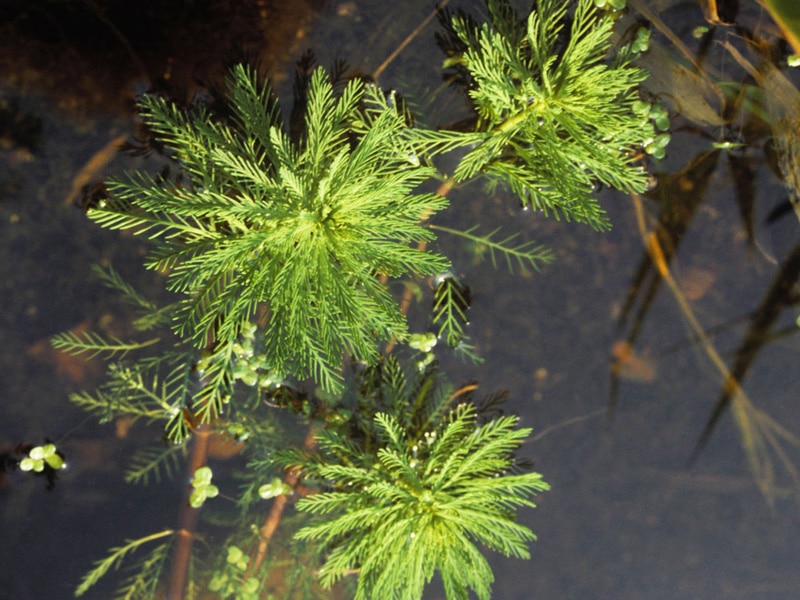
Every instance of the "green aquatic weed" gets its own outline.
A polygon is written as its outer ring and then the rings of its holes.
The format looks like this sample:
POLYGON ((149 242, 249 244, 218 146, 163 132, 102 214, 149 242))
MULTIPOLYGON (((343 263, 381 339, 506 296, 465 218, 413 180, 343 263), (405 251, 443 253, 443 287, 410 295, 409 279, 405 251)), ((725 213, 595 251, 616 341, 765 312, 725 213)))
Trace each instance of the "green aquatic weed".
MULTIPOLYGON (((248 459, 236 517, 215 512, 211 519, 239 524, 210 560, 185 563, 194 590, 242 599, 284 593, 286 598, 308 597, 357 572, 357 599, 417 600, 437 572, 448 599, 489 598, 493 575, 482 549, 528 558, 533 532, 517 521, 517 509, 534 506, 534 495, 548 489, 540 474, 524 472, 514 456, 529 433, 513 415, 490 418, 468 398, 470 386, 454 391, 436 376, 436 357, 444 347, 475 357, 467 338, 470 287, 450 271, 448 259, 425 246, 440 232, 457 235, 495 264, 499 252, 512 272, 536 270, 553 255, 520 234, 479 233, 481 224, 459 231, 430 221, 449 201, 420 187, 445 177, 448 191, 475 177, 508 185, 526 207, 604 228, 609 224, 592 191, 598 182, 626 191, 643 191, 648 179, 639 161, 646 152, 659 159, 668 141, 669 113, 639 97, 637 87, 647 74, 632 62, 650 43, 644 28, 614 51, 612 29, 623 0, 539 0, 529 15, 518 17, 507 0, 486 0, 488 22, 481 24, 459 12, 448 21, 458 52, 446 64, 462 71, 475 117, 472 131, 432 130, 414 126, 397 96, 357 77, 345 82, 309 66, 292 128, 284 120, 269 87, 247 66, 234 67, 228 80, 228 110, 185 109, 151 94, 139 103, 144 122, 180 168, 180 177, 133 174, 110 182, 111 195, 88 214, 107 228, 129 230, 152 240, 147 265, 164 273, 176 303, 157 308, 109 269, 99 272, 104 281, 125 294, 139 315, 133 326, 141 332, 170 326, 173 333, 136 343, 90 334, 62 334, 53 343, 71 353, 114 358, 107 381, 93 394, 73 394, 71 400, 107 421, 119 415, 165 423, 169 440, 183 442, 200 422, 243 443, 248 459), (409 334, 404 311, 392 294, 392 281, 433 275, 430 330, 409 334), (393 354, 383 355, 384 343, 400 341, 412 352, 416 376, 410 383, 393 354), (282 425, 289 415, 314 423, 316 450, 307 436, 302 447, 282 425), (280 507, 297 490, 299 514, 264 518, 265 504, 280 507), (452 151, 460 156, 452 178, 437 170, 438 154, 452 151), (280 535, 263 533, 283 518, 280 535), (297 470, 281 481, 284 468, 297 470)), ((125 597, 153 597, 170 550, 162 543, 140 561, 140 573, 129 581, 125 597)), ((144 543, 174 535, 167 530, 114 548, 81 582, 80 594, 144 543)), ((179 452, 173 448, 142 454, 131 479, 171 473, 179 452)), ((194 509, 219 494, 209 467, 195 471, 189 503, 194 509)))
POLYGON ((593 193, 598 182, 626 192, 643 192, 647 187, 647 174, 634 156, 655 137, 652 121, 635 111, 639 84, 647 78, 647 72, 632 63, 638 52, 647 48, 646 32, 640 33, 634 41, 612 52, 615 15, 596 6, 595 0, 578 0, 573 12, 568 13, 570 3, 562 0, 540 0, 526 17, 519 17, 507 0, 486 0, 489 22, 481 24, 462 13, 454 13, 450 22, 452 55, 446 63, 462 75, 479 120, 474 132, 439 131, 419 133, 435 151, 467 150, 453 174, 458 182, 479 176, 507 184, 525 206, 589 224, 601 230, 610 225, 593 193))
POLYGON ((436 571, 440 574, 448 600, 467 598, 469 588, 482 600, 489 599, 493 574, 477 544, 513 557, 529 558, 528 544, 536 535, 515 520, 516 507, 533 507, 532 496, 550 488, 538 473, 510 472, 515 463, 514 453, 531 431, 517 427, 519 418, 510 415, 483 422, 474 404, 464 403, 448 408, 455 396, 436 383, 435 370, 430 367, 409 386, 391 362, 381 367, 379 379, 364 383, 366 390, 380 391, 386 411, 377 412, 370 421, 363 420, 357 429, 325 430, 318 438, 318 451, 312 454, 285 452, 283 462, 301 470, 306 481, 324 484, 326 490, 299 500, 298 510, 320 516, 319 520, 297 532, 298 539, 323 542, 331 551, 320 573, 323 586, 331 586, 348 573, 359 572, 356 600, 375 598, 418 600, 436 571))
POLYGON ((278 477, 274 477, 269 483, 261 485, 258 490, 258 495, 263 499, 268 499, 283 495, 291 495, 293 492, 292 488, 289 486, 278 477))
POLYGON ((219 489, 211 482, 213 475, 211 468, 207 466, 201 466, 195 472, 191 484, 193 488, 189 498, 189 504, 194 508, 198 508, 203 505, 206 499, 216 497, 219 493, 219 489))
POLYGON ((55 470, 65 468, 66 464, 60 454, 59 454, 55 445, 50 442, 42 446, 38 446, 34 447, 29 451, 28 456, 22 459, 19 464, 19 468, 23 471, 33 471, 37 473, 43 472, 46 465, 55 470))
POLYGON ((218 594, 220 598, 234 598, 238 600, 258 600, 260 586, 257 577, 246 577, 248 558, 238 546, 232 545, 227 547, 227 551, 225 563, 221 569, 215 572, 209 583, 209 590, 218 594))
POLYGON ((170 183, 142 173, 109 184, 114 196, 105 206, 88 211, 91 218, 111 229, 128 229, 151 238, 156 245, 148 266, 169 271, 169 288, 186 296, 179 309, 176 330, 202 348, 213 338, 218 348, 234 343, 261 303, 269 310, 264 342, 273 372, 313 378, 329 391, 340 388, 339 366, 344 353, 369 361, 378 357, 378 342, 406 336, 405 318, 379 276, 433 275, 449 265, 441 255, 412 246, 435 237, 420 221, 448 205, 444 196, 414 192, 419 184, 437 174, 433 168, 410 159, 417 155, 403 114, 388 104, 381 90, 356 78, 348 82, 337 98, 331 78, 320 67, 310 76, 303 136, 291 140, 270 91, 247 67, 237 66, 231 73, 229 87, 234 117, 222 123, 202 109, 189 115, 160 97, 146 95, 140 102, 141 115, 153 131, 174 153, 187 179, 180 183, 170 183))

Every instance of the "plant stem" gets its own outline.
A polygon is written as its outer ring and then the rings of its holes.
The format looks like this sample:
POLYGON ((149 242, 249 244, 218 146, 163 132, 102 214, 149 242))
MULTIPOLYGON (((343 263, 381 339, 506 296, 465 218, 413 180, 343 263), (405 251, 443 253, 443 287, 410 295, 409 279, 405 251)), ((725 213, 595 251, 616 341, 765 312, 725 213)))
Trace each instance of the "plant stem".
MULTIPOLYGON (((188 491, 180 514, 178 528, 176 532, 177 540, 167 596, 167 600, 182 600, 184 593, 194 534, 194 530, 199 510, 190 506, 188 502, 188 491)), ((200 424, 195 431, 195 440, 190 458, 189 473, 193 473, 206 463, 211 433, 210 426, 206 424, 200 424)))
MULTIPOLYGON (((246 578, 257 572, 265 559, 270 540, 276 531, 288 502, 288 495, 282 494, 274 499, 271 509, 261 528, 258 547, 249 562, 246 573, 246 578)), ((315 446, 315 435, 316 429, 313 423, 309 426, 302 448, 309 450, 315 446)), ((288 472, 284 479, 284 483, 293 489, 297 486, 300 474, 299 470, 288 472)))
POLYGON ((515 128, 526 120, 531 112, 537 112, 541 107, 541 103, 537 102, 530 102, 527 107, 512 116, 496 127, 495 131, 499 133, 505 133, 515 128))

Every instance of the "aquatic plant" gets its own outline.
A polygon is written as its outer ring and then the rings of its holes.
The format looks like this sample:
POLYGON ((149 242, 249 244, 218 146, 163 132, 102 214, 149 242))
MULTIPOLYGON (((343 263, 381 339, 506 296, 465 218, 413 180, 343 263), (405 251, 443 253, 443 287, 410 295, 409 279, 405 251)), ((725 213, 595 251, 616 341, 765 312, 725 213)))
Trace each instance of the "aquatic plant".
POLYGON ((195 561, 191 536, 168 529, 118 546, 88 574, 77 591, 83 593, 111 568, 146 543, 159 541, 124 587, 123 597, 151 597, 163 576, 170 544, 175 547, 168 595, 198 597, 199 582, 222 598, 322 597, 324 588, 358 575, 356 598, 419 598, 435 571, 441 575, 448 598, 489 597, 493 576, 478 544, 514 557, 526 557, 534 534, 516 521, 516 509, 533 506, 532 496, 549 488, 538 473, 524 473, 515 453, 528 433, 512 414, 489 418, 465 388, 454 390, 438 376, 435 350, 440 337, 449 348, 473 356, 466 334, 469 288, 448 270, 449 260, 426 245, 440 232, 457 235, 505 258, 509 268, 536 269, 552 255, 532 242, 440 226, 429 221, 449 204, 444 194, 419 191, 422 183, 448 177, 433 166, 444 151, 463 154, 454 176, 458 182, 477 177, 508 184, 525 205, 602 227, 608 224, 590 190, 596 181, 632 191, 644 186, 644 174, 632 155, 653 137, 653 110, 635 110, 636 88, 645 74, 632 66, 630 43, 611 53, 612 19, 589 0, 579 0, 566 38, 567 4, 544 0, 523 20, 503 0, 486 0, 492 24, 477 26, 461 13, 452 16, 451 31, 462 47, 455 63, 465 68, 477 117, 473 132, 435 131, 415 126, 396 94, 355 76, 344 82, 305 61, 299 71, 298 130, 285 123, 268 85, 249 67, 237 66, 229 73, 227 106, 182 108, 161 97, 145 94, 139 104, 142 119, 181 175, 136 173, 109 182, 110 195, 87 213, 104 228, 128 230, 153 242, 146 266, 163 273, 176 302, 162 306, 147 300, 112 269, 97 270, 104 283, 123 294, 139 314, 133 325, 146 339, 132 342, 90 333, 57 335, 53 345, 67 352, 109 358, 108 380, 95 391, 72 394, 71 400, 106 421, 120 416, 164 423, 170 447, 139 453, 129 479, 145 481, 176 470, 187 438, 197 438, 191 461, 193 478, 183 515, 233 496, 206 466, 209 438, 227 437, 248 456, 235 511, 218 510, 217 519, 237 526, 201 568, 195 561), (395 279, 408 283, 436 274, 429 332, 411 332, 389 285, 395 279), (283 517, 289 495, 302 490, 298 516, 283 517), (410 384, 393 347, 417 367, 410 384), (301 442, 289 423, 299 420, 310 427, 301 442))
POLYGON ((25 471, 33 471, 37 473, 42 473, 48 467, 56 471, 65 467, 66 463, 53 443, 48 443, 42 446, 36 446, 30 449, 27 456, 22 459, 19 463, 20 470, 25 471))
POLYGON ((463 13, 455 13, 450 20, 448 35, 440 36, 440 43, 450 55, 445 64, 455 72, 455 80, 465 85, 478 117, 475 131, 424 131, 419 133, 435 152, 467 148, 453 175, 458 182, 480 175, 507 184, 523 205, 605 229, 609 224, 592 191, 600 183, 628 192, 643 192, 647 186, 647 175, 635 156, 642 149, 660 155, 670 136, 664 134, 658 140, 653 121, 660 113, 651 115, 649 103, 643 112, 637 88, 648 74, 632 62, 647 47, 648 30, 642 28, 635 39, 621 47, 609 58, 615 20, 615 12, 598 8, 592 0, 580 0, 569 14, 570 3, 559 0, 540 0, 529 14, 520 18, 506 0, 488 0, 489 23, 479 24, 463 13))
POLYGON ((142 173, 110 184, 113 199, 104 206, 88 211, 91 218, 107 228, 132 230, 157 242, 147 266, 169 272, 168 289, 185 295, 178 308, 176 330, 202 347, 212 338, 217 348, 230 348, 261 302, 269 309, 264 339, 271 369, 280 375, 312 376, 328 391, 340 387, 337 370, 344 352, 369 362, 378 358, 376 342, 406 336, 405 320, 379 276, 431 275, 449 266, 442 256, 410 246, 435 236, 419 222, 447 205, 445 197, 413 192, 420 183, 436 174, 434 170, 411 160, 415 153, 403 115, 387 106, 380 90, 357 79, 350 80, 337 98, 330 77, 319 67, 311 77, 306 105, 304 135, 295 144, 284 130, 282 117, 267 85, 260 84, 254 71, 239 65, 232 70, 229 88, 233 115, 230 123, 215 121, 207 110, 186 116, 162 98, 147 95, 139 103, 146 123, 173 152, 188 180, 170 184, 142 173))
POLYGON ((448 410, 443 405, 422 420, 407 407, 422 409, 436 400, 413 395, 434 395, 433 386, 409 389, 390 389, 391 396, 383 400, 394 412, 379 412, 356 428, 328 430, 319 436, 317 453, 279 454, 279 459, 302 472, 303 479, 317 482, 332 490, 314 494, 298 501, 298 510, 321 516, 320 521, 300 529, 296 538, 322 542, 332 551, 320 571, 323 585, 330 586, 349 573, 359 571, 356 599, 379 598, 419 599, 436 571, 440 573, 447 598, 467 598, 470 588, 482 599, 489 599, 493 574, 476 543, 514 557, 529 558, 527 543, 536 539, 532 532, 514 519, 514 508, 534 505, 529 496, 550 489, 538 473, 509 474, 514 464, 514 452, 528 435, 531 429, 517 429, 517 416, 507 416, 480 423, 476 405, 464 402, 448 410))

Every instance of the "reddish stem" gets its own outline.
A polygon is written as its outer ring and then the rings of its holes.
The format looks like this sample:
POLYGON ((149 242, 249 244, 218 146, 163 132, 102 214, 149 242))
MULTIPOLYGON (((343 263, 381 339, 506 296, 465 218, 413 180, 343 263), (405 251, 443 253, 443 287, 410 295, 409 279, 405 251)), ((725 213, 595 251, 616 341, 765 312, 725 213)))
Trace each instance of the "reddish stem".
MULTIPOLYGON (((189 506, 187 493, 187 499, 182 508, 179 518, 179 524, 176 533, 177 540, 174 555, 169 587, 166 600, 182 600, 185 588, 195 527, 199 509, 189 506)), ((189 465, 189 473, 192 474, 206 463, 211 433, 210 426, 201 424, 194 432, 195 438, 189 465)))
MULTIPOLYGON (((257 572, 265 559, 269 544, 269 542, 277 529, 288 501, 288 495, 282 493, 274 500, 270 511, 261 527, 259 544, 255 553, 251 558, 247 571, 247 576, 257 572)), ((297 486, 300 474, 299 470, 294 470, 287 473, 284 479, 284 483, 294 490, 297 486)), ((309 428, 303 444, 303 448, 309 450, 313 448, 315 444, 315 428, 313 423, 309 428)))

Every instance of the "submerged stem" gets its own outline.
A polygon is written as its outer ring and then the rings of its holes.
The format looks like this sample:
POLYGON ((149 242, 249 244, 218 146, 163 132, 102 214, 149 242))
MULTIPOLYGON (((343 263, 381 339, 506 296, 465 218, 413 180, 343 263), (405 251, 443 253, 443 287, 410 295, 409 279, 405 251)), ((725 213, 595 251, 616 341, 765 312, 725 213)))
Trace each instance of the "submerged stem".
MULTIPOLYGON (((170 578, 169 588, 167 600, 182 600, 185 590, 195 526, 197 519, 199 508, 194 508, 189 505, 187 491, 187 500, 182 507, 179 519, 179 525, 176 531, 177 541, 170 578)), ((200 425, 195 432, 195 440, 189 465, 189 473, 193 473, 205 464, 207 459, 211 433, 208 425, 200 425)))

